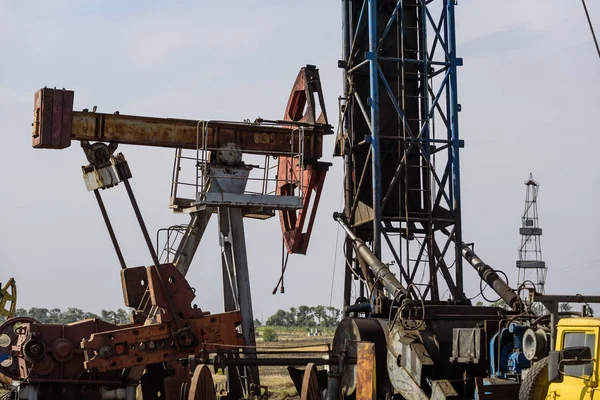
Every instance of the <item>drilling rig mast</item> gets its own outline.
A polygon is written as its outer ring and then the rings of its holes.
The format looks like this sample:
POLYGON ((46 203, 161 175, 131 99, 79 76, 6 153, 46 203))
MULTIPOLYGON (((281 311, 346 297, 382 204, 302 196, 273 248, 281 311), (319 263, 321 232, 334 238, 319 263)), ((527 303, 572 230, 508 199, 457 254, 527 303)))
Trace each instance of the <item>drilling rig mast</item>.
POLYGON ((544 294, 544 289, 546 278, 547 268, 542 258, 541 243, 542 229, 539 225, 537 202, 539 187, 539 183, 533 179, 531 172, 527 181, 525 181, 526 188, 525 208, 521 218, 522 222, 522 226, 519 230, 521 237, 521 244, 519 248, 519 259, 516 263, 518 271, 518 283, 517 287, 521 287, 528 281, 534 285, 537 293, 544 294))
POLYGON ((337 138, 335 154, 345 158, 345 212, 334 214, 334 218, 346 232, 345 253, 344 318, 337 328, 333 342, 333 353, 357 358, 357 365, 363 365, 362 359, 374 360, 377 387, 369 389, 357 367, 350 365, 333 366, 329 375, 328 395, 336 399, 341 395, 362 397, 363 389, 380 399, 399 394, 401 398, 443 399, 470 398, 480 384, 475 380, 487 374, 489 360, 497 377, 514 373, 515 368, 504 363, 496 368, 499 358, 494 352, 490 358, 471 340, 488 341, 494 349, 514 334, 499 330, 507 316, 495 307, 473 307, 463 291, 463 257, 512 310, 505 313, 522 313, 521 301, 513 290, 463 242, 461 230, 461 204, 459 150, 464 145, 459 137, 457 79, 457 69, 462 63, 456 52, 455 29, 455 1, 451 0, 343 0, 343 59, 338 63, 343 70, 344 93, 340 100, 341 127, 337 138), (360 280, 360 291, 351 305, 352 276, 360 280), (364 342, 374 342, 374 349, 365 348, 364 342), (382 259, 390 259, 394 262, 386 265, 382 259))
MULTIPOLYGON (((344 156, 346 168, 344 216, 357 237, 371 244, 374 255, 379 258, 392 257, 399 270, 399 278, 405 285, 419 288, 424 298, 438 302, 446 291, 455 303, 467 304, 463 288, 461 242, 459 148, 463 145, 459 137, 458 122, 457 67, 463 63, 456 53, 455 40, 454 2, 445 0, 424 2, 419 0, 399 1, 386 0, 352 1, 344 0, 343 5, 343 59, 339 64, 344 70, 344 93, 341 103, 343 122, 336 146, 336 154, 344 156), (437 281, 441 275, 443 284, 437 281)), ((344 294, 345 305, 350 304, 351 268, 360 273, 351 244, 346 243, 346 280, 344 294)))

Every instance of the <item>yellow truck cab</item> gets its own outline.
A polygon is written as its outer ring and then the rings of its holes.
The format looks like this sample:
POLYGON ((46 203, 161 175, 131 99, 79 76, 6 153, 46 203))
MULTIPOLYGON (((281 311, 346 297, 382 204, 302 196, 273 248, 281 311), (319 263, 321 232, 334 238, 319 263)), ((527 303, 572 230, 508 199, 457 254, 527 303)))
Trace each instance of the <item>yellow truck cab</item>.
POLYGON ((548 378, 550 382, 545 400, 552 400, 559 399, 563 400, 578 399, 583 400, 600 399, 600 392, 598 388, 599 374, 598 355, 600 331, 600 318, 586 317, 579 317, 575 318, 564 318, 558 321, 555 351, 550 354, 548 362, 548 378))

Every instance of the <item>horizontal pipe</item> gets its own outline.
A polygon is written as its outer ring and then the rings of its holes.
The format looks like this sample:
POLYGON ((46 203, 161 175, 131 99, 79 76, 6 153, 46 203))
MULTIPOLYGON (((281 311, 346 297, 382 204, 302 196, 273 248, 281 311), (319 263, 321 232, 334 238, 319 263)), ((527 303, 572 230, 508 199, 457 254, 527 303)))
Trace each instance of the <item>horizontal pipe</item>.
MULTIPOLYGON (((278 354, 292 354, 296 355, 301 354, 322 354, 326 355, 330 353, 328 350, 265 350, 259 350, 254 353, 260 355, 265 354, 269 355, 278 354)), ((314 345, 317 347, 321 346, 321 348, 329 344, 323 344, 321 345, 314 345)))
POLYGON ((251 358, 230 358, 223 361, 223 364, 227 366, 241 365, 246 366, 304 366, 310 363, 313 363, 317 365, 324 365, 329 364, 328 360, 321 358, 251 358))
MULTIPOLYGON (((337 364, 338 360, 337 355, 330 358, 317 357, 287 358, 240 358, 236 357, 215 359, 213 364, 218 368, 230 366, 305 366, 310 363, 313 363, 317 365, 330 365, 337 364)), ((349 364, 356 363, 356 358, 346 357, 344 359, 344 363, 349 364)))
POLYGON ((590 295, 590 296, 578 294, 574 295, 555 295, 539 294, 535 293, 533 302, 552 302, 554 301, 563 303, 600 303, 600 296, 594 295, 590 295))
POLYGON ((434 61, 428 60, 428 61, 412 59, 403 58, 389 57, 379 57, 380 60, 387 61, 403 63, 421 64, 425 64, 426 63, 430 65, 447 66, 451 65, 452 64, 448 62, 434 61))
POLYGON ((70 384, 81 386, 86 385, 94 385, 111 387, 122 388, 126 386, 121 380, 117 380, 111 381, 112 380, 74 379, 58 379, 36 378, 29 378, 28 381, 33 384, 38 383, 53 383, 65 385, 70 384))

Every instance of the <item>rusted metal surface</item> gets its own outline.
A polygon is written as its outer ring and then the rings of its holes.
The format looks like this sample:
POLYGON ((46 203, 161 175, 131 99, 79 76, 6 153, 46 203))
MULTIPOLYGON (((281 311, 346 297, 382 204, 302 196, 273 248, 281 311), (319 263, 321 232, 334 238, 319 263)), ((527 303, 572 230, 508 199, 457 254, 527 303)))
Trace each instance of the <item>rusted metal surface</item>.
POLYGON ((34 113, 32 127, 32 147, 62 149, 70 146, 70 134, 72 127, 72 120, 71 115, 73 107, 74 92, 63 89, 57 89, 43 88, 34 94, 34 113))
POLYGON ((312 124, 328 124, 328 122, 318 68, 312 65, 307 65, 301 69, 296 79, 289 97, 284 118, 285 121, 291 121, 312 124), (319 107, 321 111, 318 116, 316 115, 317 107, 319 107), (315 102, 315 94, 317 98, 318 103, 315 102))
POLYGON ((94 334, 81 343, 86 355, 85 368, 105 371, 163 362, 183 358, 192 353, 215 352, 220 344, 233 345, 243 345, 244 341, 235 328, 241 323, 241 314, 237 311, 205 316, 201 309, 191 305, 195 295, 188 282, 173 264, 145 267, 145 275, 141 275, 142 268, 135 268, 132 273, 122 271, 124 293, 127 302, 138 302, 137 309, 152 310, 161 310, 153 318, 146 321, 145 326, 138 326, 94 334), (178 322, 182 323, 183 328, 179 326, 178 322), (172 298, 172 304, 167 300, 172 298))
POLYGON ((156 316, 157 321, 161 323, 172 321, 176 319, 175 313, 182 319, 202 317, 202 312, 200 308, 190 306, 195 297, 194 293, 188 282, 174 265, 170 263, 158 265, 158 269, 152 266, 146 268, 146 273, 151 304, 155 307, 161 308, 162 312, 156 316), (172 300, 172 304, 169 303, 169 296, 172 300))
POLYGON ((357 360, 357 367, 356 400, 375 400, 376 396, 376 371, 375 348, 375 344, 370 342, 359 342, 357 345, 357 351, 358 355, 357 360))
MULTIPOLYGON (((189 149, 197 149, 201 140, 201 131, 198 120, 191 120, 73 111, 72 106, 73 92, 47 88, 36 91, 34 103, 33 148, 60 149, 69 147, 72 140, 109 142, 114 143, 189 149)), ((234 143, 241 148, 243 152, 277 156, 288 155, 299 150, 299 127, 252 123, 243 123, 220 121, 207 121, 207 148, 214 151, 226 143, 234 143)), ((304 131, 305 159, 316 160, 322 156, 322 136, 331 132, 330 128, 323 126, 305 126, 304 131)))
POLYGON ((83 365, 84 355, 80 347, 81 337, 87 337, 94 333, 113 329, 117 326, 104 321, 94 319, 86 320, 64 325, 42 324, 30 319, 16 318, 0 326, 0 334, 8 334, 11 338, 11 357, 8 363, 3 363, 0 367, 0 373, 17 380, 28 378, 31 383, 48 380, 61 381, 72 381, 82 384, 94 384, 100 381, 119 387, 124 385, 119 371, 102 372, 85 370, 83 365))
MULTIPOLYGON (((310 159, 306 154, 303 161, 297 157, 281 156, 278 161, 278 177, 277 194, 281 196, 290 196, 297 192, 303 199, 302 209, 294 210, 280 210, 279 214, 281 226, 285 244, 289 253, 306 254, 326 174, 331 164, 310 159), (297 181, 302 182, 304 187, 299 187, 290 183, 297 181), (299 164, 304 161, 304 165, 299 164)), ((314 125, 328 125, 327 117, 318 69, 313 66, 308 65, 300 70, 290 94, 284 117, 284 121, 314 125), (317 108, 321 110, 320 114, 316 116, 317 108)))
MULTIPOLYGON (((358 356, 358 350, 357 343, 364 341, 375 343, 376 361, 376 372, 377 390, 379 397, 384 398, 389 391, 389 379, 387 375, 386 360, 387 347, 386 338, 387 326, 384 326, 385 322, 375 319, 362 319, 344 318, 340 323, 336 329, 333 341, 332 349, 333 357, 356 360, 358 356)), ((341 388, 343 396, 350 396, 356 391, 357 383, 357 364, 344 361, 342 367, 337 366, 332 369, 334 373, 341 373, 341 388)))
POLYGON ((187 321, 189 328, 185 335, 177 335, 171 324, 157 324, 110 331, 91 335, 89 340, 84 340, 81 344, 88 358, 84 363, 86 369, 102 371, 107 371, 163 362, 169 360, 181 359, 192 353, 215 352, 221 344, 239 346, 243 345, 243 341, 234 328, 242 322, 239 312, 230 312, 191 319, 187 321))
POLYGON ((159 385, 147 385, 147 389, 163 393, 167 400, 178 399, 182 385, 189 379, 185 365, 179 361, 192 354, 208 358, 209 353, 215 353, 224 346, 228 349, 243 346, 244 342, 237 329, 241 322, 239 311, 210 315, 191 304, 195 296, 186 280, 172 264, 163 265, 122 270, 123 290, 126 304, 150 312, 150 317, 141 323, 119 326, 98 320, 88 320, 66 325, 41 324, 31 319, 13 319, 0 326, 0 336, 5 335, 8 339, 11 357, 0 366, 0 373, 17 380, 26 380, 43 385, 43 390, 52 391, 54 387, 72 384, 78 389, 86 385, 97 386, 91 391, 96 395, 103 386, 122 388, 138 382, 142 371, 146 370, 146 381, 155 382, 160 375, 159 385), (124 370, 131 371, 124 381, 122 374, 124 370), (172 308, 166 299, 170 296, 173 300, 172 308))
POLYGON ((278 177, 284 180, 278 187, 277 195, 284 196, 292 196, 295 190, 301 190, 303 199, 302 208, 298 210, 280 210, 280 221, 284 240, 289 253, 302 254, 306 254, 324 183, 329 164, 320 162, 312 164, 306 165, 303 171, 299 172, 300 170, 297 159, 286 157, 281 157, 278 166, 278 177), (304 187, 297 188, 288 183, 287 175, 293 174, 303 173, 305 177, 300 181, 304 182, 304 187))
MULTIPOLYGON (((148 284, 146 267, 140 266, 142 267, 136 267, 124 269, 121 270, 121 281, 123 292, 125 306, 137 309, 138 311, 147 290, 148 284)), ((141 308, 145 310, 145 307, 141 308)))

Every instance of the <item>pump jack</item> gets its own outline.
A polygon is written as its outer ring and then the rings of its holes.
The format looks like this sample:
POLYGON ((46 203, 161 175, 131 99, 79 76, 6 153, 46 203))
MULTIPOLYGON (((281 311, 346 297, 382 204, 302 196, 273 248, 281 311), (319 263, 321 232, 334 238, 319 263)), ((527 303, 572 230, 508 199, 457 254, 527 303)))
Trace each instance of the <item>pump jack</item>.
POLYGON ((108 392, 114 398, 133 399, 136 383, 141 382, 144 398, 188 399, 210 396, 212 385, 206 385, 205 365, 215 353, 228 377, 227 394, 232 400, 261 394, 256 357, 254 329, 243 223, 243 217, 268 218, 278 211, 287 252, 305 254, 329 163, 321 162, 323 136, 332 133, 327 121, 318 70, 309 65, 300 70, 290 96, 284 118, 280 120, 257 120, 253 122, 197 121, 144 117, 73 110, 74 92, 66 90, 43 88, 34 97, 33 148, 65 149, 75 140, 80 141, 89 164, 81 168, 87 189, 94 192, 120 265, 125 305, 135 309, 131 325, 117 326, 101 321, 89 320, 63 326, 48 325, 26 318, 9 321, 0 326, 0 334, 7 334, 11 343, 0 350, 9 354, 8 361, 0 365, 0 373, 16 380, 27 380, 20 387, 20 396, 51 396, 60 392, 64 398, 77 398, 85 392, 88 398, 104 398, 108 392), (129 182, 132 174, 124 154, 114 154, 119 144, 176 148, 171 207, 175 212, 190 214, 191 219, 174 251, 174 262, 161 262, 152 242, 129 182), (217 213, 221 247, 225 313, 212 315, 193 305, 194 293, 185 277, 212 213, 217 213), (127 267, 101 195, 101 190, 124 184, 152 259, 149 267, 127 267), (195 152, 194 165, 197 178, 191 196, 182 198, 180 174, 185 149, 195 152), (265 157, 260 193, 248 191, 249 173, 257 166, 243 162, 243 153, 265 157), (270 157, 278 159, 277 172, 270 164, 270 157), (242 366, 235 362, 242 356, 242 366), (83 353, 74 350, 81 346, 83 353))

